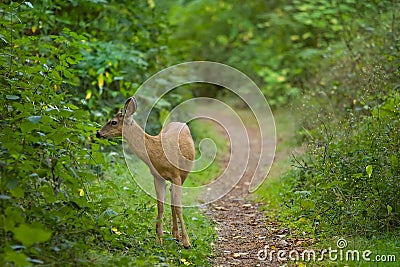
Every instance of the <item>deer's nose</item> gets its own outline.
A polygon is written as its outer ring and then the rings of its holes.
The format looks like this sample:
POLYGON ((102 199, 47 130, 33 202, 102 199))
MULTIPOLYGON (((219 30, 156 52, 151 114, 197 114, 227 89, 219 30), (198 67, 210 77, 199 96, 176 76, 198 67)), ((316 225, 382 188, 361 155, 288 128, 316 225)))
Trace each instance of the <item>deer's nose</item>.
POLYGON ((102 137, 100 133, 99 132, 98 130, 96 133, 96 136, 97 138, 101 138, 102 137))

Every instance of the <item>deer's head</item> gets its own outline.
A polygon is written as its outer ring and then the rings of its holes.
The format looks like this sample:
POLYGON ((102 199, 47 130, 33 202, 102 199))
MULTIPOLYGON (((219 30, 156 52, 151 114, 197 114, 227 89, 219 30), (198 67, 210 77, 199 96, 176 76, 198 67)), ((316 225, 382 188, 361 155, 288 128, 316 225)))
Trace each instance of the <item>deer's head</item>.
POLYGON ((124 109, 122 112, 121 110, 117 113, 115 117, 106 123, 101 129, 97 131, 96 136, 98 138, 104 138, 121 137, 122 135, 123 126, 124 122, 127 122, 135 112, 137 108, 137 102, 134 96, 128 98, 125 103, 124 109))

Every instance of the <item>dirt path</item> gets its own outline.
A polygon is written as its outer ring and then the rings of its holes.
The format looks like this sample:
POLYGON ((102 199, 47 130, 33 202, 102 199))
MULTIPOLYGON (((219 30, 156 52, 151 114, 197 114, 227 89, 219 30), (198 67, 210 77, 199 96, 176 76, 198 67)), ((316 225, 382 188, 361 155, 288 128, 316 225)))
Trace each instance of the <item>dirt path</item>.
MULTIPOLYGON (((250 159, 248 167, 243 177, 237 185, 225 196, 221 199, 207 206, 206 213, 216 224, 216 228, 218 236, 218 240, 215 245, 215 257, 211 259, 213 266, 280 266, 284 263, 280 263, 276 260, 271 261, 267 260, 260 260, 257 253, 267 245, 271 248, 284 248, 293 247, 294 243, 285 239, 288 234, 288 230, 269 220, 266 213, 260 211, 260 204, 254 202, 249 199, 248 187, 257 164, 257 157, 260 152, 261 142, 260 136, 257 128, 253 126, 248 128, 248 132, 250 141, 250 159)), ((272 145, 271 140, 264 140, 264 145, 272 145)), ((229 156, 222 161, 226 163, 229 161, 229 156)), ((243 146, 243 150, 248 148, 243 146)))

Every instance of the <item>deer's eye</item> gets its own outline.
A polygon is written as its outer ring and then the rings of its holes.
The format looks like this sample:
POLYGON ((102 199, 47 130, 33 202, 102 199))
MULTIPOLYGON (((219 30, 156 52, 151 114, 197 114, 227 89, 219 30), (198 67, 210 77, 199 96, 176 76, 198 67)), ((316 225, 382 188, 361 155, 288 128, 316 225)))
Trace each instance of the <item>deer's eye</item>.
POLYGON ((117 121, 111 121, 112 126, 113 125, 117 125, 117 121))

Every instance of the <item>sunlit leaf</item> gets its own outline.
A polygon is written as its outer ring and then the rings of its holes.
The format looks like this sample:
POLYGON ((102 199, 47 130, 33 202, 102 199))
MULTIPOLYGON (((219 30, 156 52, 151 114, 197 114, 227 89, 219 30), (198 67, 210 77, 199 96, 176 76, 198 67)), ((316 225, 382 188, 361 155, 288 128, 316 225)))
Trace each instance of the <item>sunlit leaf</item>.
POLYGON ((104 84, 104 77, 102 73, 100 74, 99 75, 97 79, 99 88, 103 88, 104 84))
POLYGON ((85 194, 84 190, 82 189, 78 189, 78 195, 80 196, 84 196, 85 194))
POLYGON ((154 0, 147 0, 148 4, 150 8, 150 9, 154 9, 155 5, 155 4, 154 0))
POLYGON ((387 204, 387 209, 388 215, 390 215, 392 211, 392 206, 388 205, 387 204))
POLYGON ((117 228, 113 227, 112 230, 112 232, 118 235, 122 235, 123 233, 118 230, 117 228))
POLYGON ((183 258, 181 258, 181 262, 185 265, 188 266, 192 264, 192 263, 183 258))
POLYGON ((87 90, 86 93, 85 99, 87 100, 91 98, 92 96, 92 91, 91 90, 87 90))
POLYGON ((372 174, 373 169, 372 165, 368 165, 367 167, 366 165, 366 171, 369 177, 370 178, 372 174))

